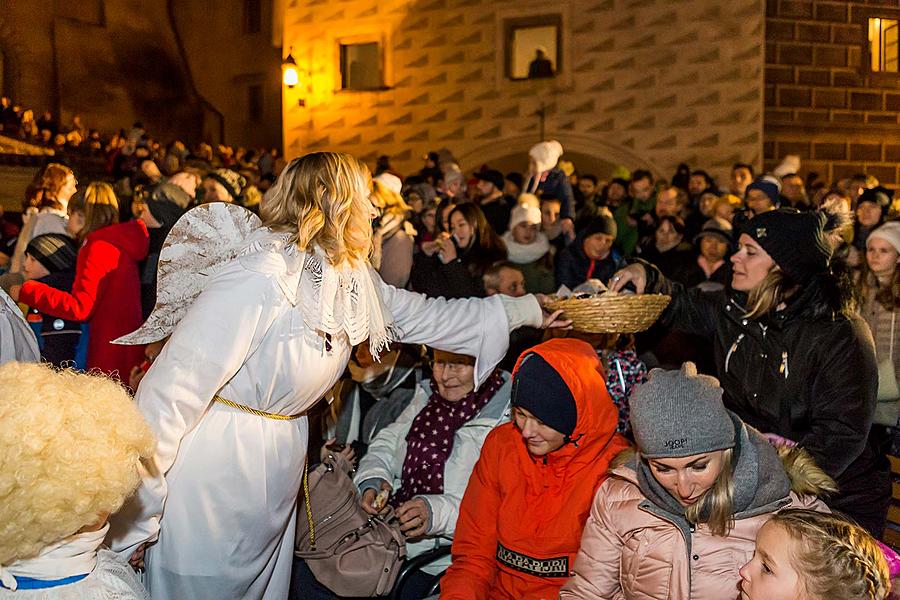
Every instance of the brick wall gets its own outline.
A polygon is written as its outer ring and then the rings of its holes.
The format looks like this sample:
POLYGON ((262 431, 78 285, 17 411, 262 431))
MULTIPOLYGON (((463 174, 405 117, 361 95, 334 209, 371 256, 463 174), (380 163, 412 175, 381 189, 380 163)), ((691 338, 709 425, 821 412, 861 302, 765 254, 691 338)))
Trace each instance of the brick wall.
POLYGON ((803 162, 801 172, 816 171, 829 181, 861 172, 872 174, 883 183, 894 186, 900 185, 900 120, 900 74, 870 73, 867 43, 867 18, 875 17, 900 19, 900 3, 894 0, 843 1, 821 0, 766 0, 766 40, 764 152, 766 168, 772 168, 787 154, 799 154, 803 162))

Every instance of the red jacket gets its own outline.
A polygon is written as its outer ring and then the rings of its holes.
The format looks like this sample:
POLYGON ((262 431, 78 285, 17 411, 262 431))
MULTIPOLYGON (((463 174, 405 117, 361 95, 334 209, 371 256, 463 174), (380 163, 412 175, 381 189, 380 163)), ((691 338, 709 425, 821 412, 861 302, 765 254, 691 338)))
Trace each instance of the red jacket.
POLYGON ((111 341, 138 328, 142 322, 138 263, 148 254, 149 237, 145 224, 140 220, 104 227, 88 235, 77 259, 76 275, 71 294, 34 281, 27 281, 22 285, 19 301, 47 315, 77 321, 89 321, 89 332, 87 362, 88 369, 97 369, 127 383, 130 371, 143 360, 143 347, 112 345, 111 341))
POLYGON ((629 445, 616 431, 618 414, 607 392, 596 352, 586 342, 570 339, 554 339, 526 351, 539 354, 560 374, 574 396, 577 410, 577 424, 570 443, 544 457, 535 457, 529 453, 514 422, 495 428, 487 438, 461 504, 452 550, 452 565, 441 581, 441 599, 557 599, 560 588, 569 577, 596 490, 606 478, 610 460, 629 445))

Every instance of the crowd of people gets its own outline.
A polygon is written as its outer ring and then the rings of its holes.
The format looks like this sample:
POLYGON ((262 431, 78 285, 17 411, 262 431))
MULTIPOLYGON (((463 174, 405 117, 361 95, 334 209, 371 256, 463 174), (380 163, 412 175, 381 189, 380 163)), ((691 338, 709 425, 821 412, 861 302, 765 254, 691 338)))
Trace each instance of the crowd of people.
POLYGON ((883 543, 900 411, 900 350, 896 356, 900 223, 892 191, 863 175, 831 183, 801 176, 794 156, 769 174, 735 163, 727 183, 682 164, 670 178, 622 168, 606 181, 575 168, 557 141, 540 141, 523 159, 524 172, 503 173, 486 165, 466 175, 447 149, 427 154, 421 171, 403 176, 382 156, 372 171, 350 155, 314 152, 285 164, 256 157, 252 178, 241 161, 199 166, 178 151, 158 153, 139 131, 133 152, 117 154, 111 182, 79 183, 73 170, 56 162, 43 167, 27 190, 20 218, 7 214, 2 222, 0 356, 0 397, 3 444, 29 438, 28 452, 0 453, 0 556, 0 596, 29 598, 29 590, 127 589, 128 598, 342 598, 321 574, 320 556, 295 557, 295 528, 309 502, 306 472, 333 451, 356 463, 354 501, 371 519, 390 518, 405 541, 405 562, 434 554, 434 560, 405 581, 399 597, 450 599, 526 598, 887 599, 900 559, 883 543), (668 294, 672 302, 647 332, 580 333, 549 303, 548 294, 600 294, 668 294), (79 470, 62 472, 61 430, 85 453, 79 470), (70 399, 50 425, 47 411, 30 414, 46 394, 70 399), (52 477, 60 507, 41 520, 48 498, 41 482, 52 477), (113 466, 122 473, 98 482, 84 473, 113 466), (110 433, 109 414, 132 429, 110 433), (53 560, 77 547, 83 561, 53 560), (22 466, 39 474, 10 479, 22 466))

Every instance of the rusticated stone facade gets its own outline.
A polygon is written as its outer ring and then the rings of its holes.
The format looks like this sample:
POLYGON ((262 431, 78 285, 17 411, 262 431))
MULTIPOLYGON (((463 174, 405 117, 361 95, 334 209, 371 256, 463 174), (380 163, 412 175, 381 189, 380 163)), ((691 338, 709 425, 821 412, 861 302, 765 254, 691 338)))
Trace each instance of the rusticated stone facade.
POLYGON ((448 146, 467 170, 488 162, 501 168, 524 168, 528 148, 540 139, 541 120, 537 115, 543 103, 545 137, 558 139, 578 165, 606 176, 613 165, 647 168, 669 177, 679 161, 705 167, 722 177, 738 159, 762 166, 764 31, 764 0, 563 0, 557 3, 465 0, 358 0, 352 1, 292 0, 284 8, 284 48, 291 47, 301 70, 301 84, 284 92, 284 142, 287 157, 321 149, 348 151, 373 162, 377 154, 391 154, 395 167, 407 172, 419 168, 424 152, 448 146), (561 15, 563 63, 555 79, 512 81, 504 76, 504 22, 508 19, 551 14, 561 15), (385 90, 340 91, 339 45, 343 41, 380 40, 384 49, 385 90))

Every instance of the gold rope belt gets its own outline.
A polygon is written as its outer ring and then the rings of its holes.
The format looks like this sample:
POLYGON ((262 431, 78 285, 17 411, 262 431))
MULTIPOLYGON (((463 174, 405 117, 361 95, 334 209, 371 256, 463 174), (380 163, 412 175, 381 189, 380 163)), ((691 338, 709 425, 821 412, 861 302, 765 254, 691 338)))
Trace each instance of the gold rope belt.
POLYGON ((247 413, 266 418, 277 420, 294 420, 304 415, 304 413, 301 413, 293 415, 284 415, 266 412, 233 402, 218 395, 215 395, 213 399, 215 401, 247 413))

